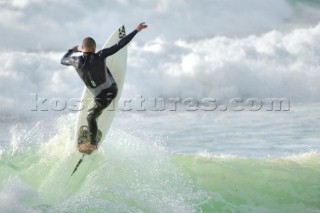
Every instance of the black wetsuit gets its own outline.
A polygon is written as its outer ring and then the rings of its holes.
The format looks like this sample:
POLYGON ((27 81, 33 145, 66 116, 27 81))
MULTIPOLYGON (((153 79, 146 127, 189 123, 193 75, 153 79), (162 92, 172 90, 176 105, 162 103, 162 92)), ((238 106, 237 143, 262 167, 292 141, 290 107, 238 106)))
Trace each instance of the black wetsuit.
POLYGON ((87 118, 89 131, 90 131, 91 143, 96 144, 97 129, 98 131, 96 119, 101 115, 103 110, 108 107, 112 100, 116 97, 118 89, 117 90, 117 85, 112 76, 109 70, 105 64, 105 59, 109 56, 114 54, 130 42, 135 35, 139 32, 135 30, 129 34, 121 39, 118 43, 108 48, 102 49, 96 53, 88 52, 90 53, 85 53, 81 56, 71 56, 73 52, 71 49, 63 56, 61 60, 61 64, 69 66, 70 65, 74 66, 77 72, 82 80, 95 97, 94 99, 95 103, 93 108, 89 109, 87 118))

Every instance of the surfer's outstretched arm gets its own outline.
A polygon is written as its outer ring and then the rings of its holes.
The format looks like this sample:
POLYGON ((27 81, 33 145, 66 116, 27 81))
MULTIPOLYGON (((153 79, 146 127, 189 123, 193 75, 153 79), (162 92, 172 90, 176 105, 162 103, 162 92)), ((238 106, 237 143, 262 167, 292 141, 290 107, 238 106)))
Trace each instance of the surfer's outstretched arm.
POLYGON ((76 61, 74 57, 71 57, 71 55, 75 52, 79 52, 78 50, 78 46, 76 46, 71 49, 69 49, 67 53, 63 56, 61 60, 61 64, 69 66, 69 65, 73 65, 73 67, 76 63, 76 61))
POLYGON ((134 31, 133 31, 129 34, 124 37, 116 44, 108 48, 103 49, 96 53, 100 56, 100 57, 105 58, 109 56, 114 54, 129 43, 137 33, 141 31, 143 29, 147 28, 147 24, 146 26, 144 22, 143 22, 139 24, 138 25, 134 31))

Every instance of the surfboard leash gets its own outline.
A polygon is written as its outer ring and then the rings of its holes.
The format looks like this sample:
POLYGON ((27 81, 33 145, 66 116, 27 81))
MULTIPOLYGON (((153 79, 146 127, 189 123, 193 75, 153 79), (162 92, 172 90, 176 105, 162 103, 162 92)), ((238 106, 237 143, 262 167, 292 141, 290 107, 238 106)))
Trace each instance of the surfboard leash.
POLYGON ((84 153, 78 162, 76 166, 71 175, 71 176, 75 173, 82 162, 85 156, 85 155, 84 153))

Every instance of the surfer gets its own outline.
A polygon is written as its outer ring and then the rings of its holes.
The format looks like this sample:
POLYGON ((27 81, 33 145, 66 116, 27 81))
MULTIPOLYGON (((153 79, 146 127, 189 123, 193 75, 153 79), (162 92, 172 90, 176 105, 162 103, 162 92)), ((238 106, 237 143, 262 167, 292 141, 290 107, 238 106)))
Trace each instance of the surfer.
POLYGON ((96 49, 96 42, 90 37, 83 39, 82 46, 82 50, 79 50, 78 46, 75 46, 69 50, 61 59, 61 64, 69 66, 72 65, 76 70, 80 77, 94 97, 94 106, 90 109, 88 111, 87 121, 90 134, 90 143, 81 143, 79 149, 83 150, 94 151, 97 147, 97 135, 98 129, 96 119, 102 114, 103 110, 109 106, 112 100, 116 97, 118 89, 111 73, 105 64, 105 58, 114 54, 129 43, 137 33, 148 27, 144 22, 137 25, 136 29, 129 34, 125 36, 116 44, 108 48, 103 49, 95 53, 96 49), (83 52, 83 56, 73 56, 71 55, 76 52, 83 52))

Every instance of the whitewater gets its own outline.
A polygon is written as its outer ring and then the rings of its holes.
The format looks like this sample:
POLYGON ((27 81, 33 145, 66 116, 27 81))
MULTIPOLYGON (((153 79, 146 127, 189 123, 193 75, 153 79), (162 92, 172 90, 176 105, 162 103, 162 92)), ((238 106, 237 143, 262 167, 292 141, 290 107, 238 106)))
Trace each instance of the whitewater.
POLYGON ((244 0, 237 2, 231 0, 171 1, 167 0, 101 1, 52 0, 46 2, 38 0, 0 1, 1 27, 0 56, 0 212, 223 212, 298 212, 311 213, 320 212, 320 114, 319 110, 320 86, 319 58, 320 42, 320 3, 312 0, 244 0), (70 178, 73 168, 81 156, 76 150, 74 139, 77 108, 77 100, 81 95, 83 85, 73 68, 60 65, 60 58, 70 47, 81 43, 82 37, 93 36, 100 47, 111 32, 121 24, 125 24, 128 32, 140 21, 146 21, 150 28, 136 36, 129 46, 127 74, 119 108, 108 135, 97 152, 85 160, 75 175, 70 178), (285 104, 270 109, 268 99, 285 100, 285 104), (208 108, 200 108, 209 103, 202 100, 214 100, 208 108))

